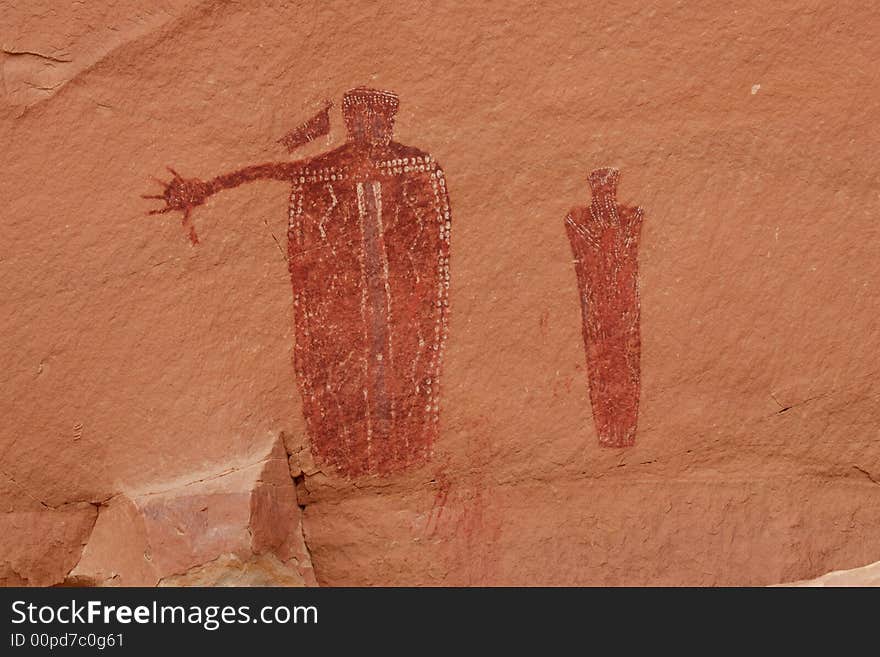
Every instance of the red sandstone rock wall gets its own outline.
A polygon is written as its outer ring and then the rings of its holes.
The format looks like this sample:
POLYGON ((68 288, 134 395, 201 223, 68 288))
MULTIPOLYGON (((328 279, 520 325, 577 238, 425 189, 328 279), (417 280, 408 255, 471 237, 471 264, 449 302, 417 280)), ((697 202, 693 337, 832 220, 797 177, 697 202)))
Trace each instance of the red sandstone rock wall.
POLYGON ((126 583, 443 584, 762 584, 803 579, 876 561, 880 552, 880 407, 878 403, 880 183, 876 161, 880 9, 866 2, 692 3, 671 2, 227 2, 107 0, 93 3, 1 2, 0 341, 0 583, 126 583), (338 99, 361 84, 395 91, 401 97, 395 138, 430 152, 445 168, 453 214, 449 330, 445 351, 439 434, 430 463, 390 476, 348 480, 312 461, 293 366, 292 296, 284 248, 289 184, 264 181, 217 194, 192 213, 202 243, 192 247, 176 215, 146 216, 157 176, 170 164, 187 177, 207 178, 253 163, 314 156, 345 141, 338 99), (570 208, 589 204, 588 173, 605 165, 623 170, 619 198, 646 211, 639 247, 641 394, 636 445, 621 450, 600 447, 591 414, 577 282, 563 221, 570 208), (334 99, 330 131, 290 156, 278 141, 329 99, 334 99))

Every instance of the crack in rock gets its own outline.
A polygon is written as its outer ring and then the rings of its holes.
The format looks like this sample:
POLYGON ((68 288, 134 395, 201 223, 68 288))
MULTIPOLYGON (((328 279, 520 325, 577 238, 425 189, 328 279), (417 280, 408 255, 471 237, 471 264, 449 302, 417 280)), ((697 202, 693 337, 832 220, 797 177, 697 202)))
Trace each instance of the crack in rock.
POLYGON ((39 58, 50 62, 59 63, 70 63, 74 60, 55 57, 34 51, 26 50, 13 50, 5 48, 1 48, 0 52, 12 57, 23 56, 30 56, 39 58))

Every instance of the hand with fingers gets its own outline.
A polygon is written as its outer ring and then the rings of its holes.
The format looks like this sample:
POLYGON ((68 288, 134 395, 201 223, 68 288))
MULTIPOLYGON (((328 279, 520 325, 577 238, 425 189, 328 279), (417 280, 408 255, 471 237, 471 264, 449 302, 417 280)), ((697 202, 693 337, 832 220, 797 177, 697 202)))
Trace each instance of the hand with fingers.
POLYGON ((142 198, 164 200, 165 206, 159 209, 149 210, 148 215, 164 214, 173 211, 179 211, 183 212, 182 224, 189 229, 189 238, 194 245, 199 243, 194 227, 189 220, 193 208, 204 203, 205 199, 210 195, 210 189, 208 183, 198 179, 185 179, 177 173, 173 168, 167 167, 173 178, 167 183, 155 178, 156 182, 164 186, 163 194, 143 194, 142 198))

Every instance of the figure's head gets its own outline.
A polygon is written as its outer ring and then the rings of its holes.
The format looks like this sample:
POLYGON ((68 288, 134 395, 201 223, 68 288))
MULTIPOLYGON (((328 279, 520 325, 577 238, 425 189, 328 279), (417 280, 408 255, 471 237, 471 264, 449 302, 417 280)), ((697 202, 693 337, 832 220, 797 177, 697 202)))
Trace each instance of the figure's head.
POLYGON ((605 167, 594 170, 590 174, 588 180, 594 197, 599 196, 615 196, 620 173, 618 169, 610 167, 605 167))
POLYGON ((348 140, 373 146, 378 145, 386 145, 392 140, 394 119, 399 106, 399 99, 393 92, 371 89, 364 87, 359 87, 346 92, 343 97, 342 108, 344 119, 348 133, 348 140))

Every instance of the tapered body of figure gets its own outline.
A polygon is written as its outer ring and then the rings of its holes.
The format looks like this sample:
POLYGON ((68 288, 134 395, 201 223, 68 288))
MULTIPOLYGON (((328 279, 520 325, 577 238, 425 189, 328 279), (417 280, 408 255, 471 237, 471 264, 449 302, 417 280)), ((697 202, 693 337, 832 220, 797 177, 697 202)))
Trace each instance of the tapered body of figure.
POLYGON ((635 444, 640 390, 640 305, 638 285, 638 251, 643 212, 641 208, 618 205, 616 195, 619 173, 616 169, 604 168, 593 171, 589 178, 593 198, 589 206, 574 208, 566 218, 566 228, 572 248, 580 296, 591 406, 600 444, 609 447, 623 447, 635 444))

